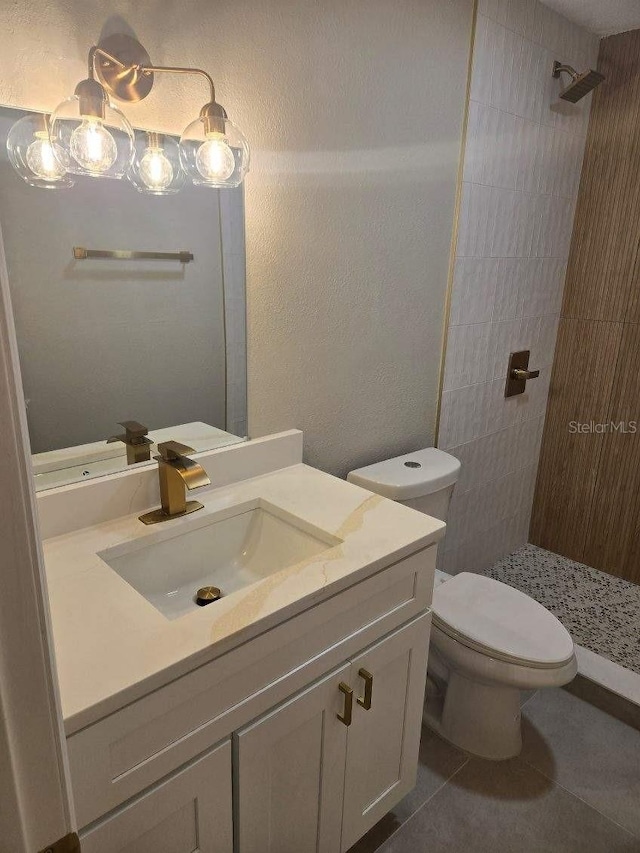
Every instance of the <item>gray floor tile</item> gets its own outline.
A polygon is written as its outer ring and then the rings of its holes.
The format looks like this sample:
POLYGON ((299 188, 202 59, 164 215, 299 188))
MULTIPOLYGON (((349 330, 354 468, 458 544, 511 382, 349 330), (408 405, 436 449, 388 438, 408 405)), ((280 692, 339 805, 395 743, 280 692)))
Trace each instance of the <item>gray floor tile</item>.
POLYGON ((349 853, 370 853, 376 850, 437 791, 441 788, 452 775, 468 760, 467 755, 441 739, 427 727, 423 727, 421 742, 416 786, 408 795, 355 845, 350 849, 349 853))
POLYGON ((638 853, 638 842, 634 837, 571 794, 556 785, 536 770, 519 759, 506 762, 488 762, 472 758, 461 770, 380 848, 380 853, 471 853, 596 853, 638 853))
POLYGON ((640 732, 632 727, 565 690, 542 690, 523 708, 523 746, 522 759, 633 833, 640 839, 640 732))
POLYGON ((416 786, 393 810, 402 822, 407 819, 419 809, 468 759, 468 755, 442 739, 430 729, 424 726, 420 746, 419 761, 416 786))

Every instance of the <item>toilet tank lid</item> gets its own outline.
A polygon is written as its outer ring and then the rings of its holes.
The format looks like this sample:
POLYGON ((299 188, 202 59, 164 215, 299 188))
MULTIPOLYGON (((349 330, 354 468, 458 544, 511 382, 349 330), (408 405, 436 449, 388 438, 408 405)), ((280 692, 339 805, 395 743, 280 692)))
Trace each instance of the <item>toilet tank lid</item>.
POLYGON ((457 481, 461 465, 458 459, 436 448, 431 447, 379 462, 350 472, 347 478, 350 482, 394 500, 400 501, 431 494, 453 485, 457 481))

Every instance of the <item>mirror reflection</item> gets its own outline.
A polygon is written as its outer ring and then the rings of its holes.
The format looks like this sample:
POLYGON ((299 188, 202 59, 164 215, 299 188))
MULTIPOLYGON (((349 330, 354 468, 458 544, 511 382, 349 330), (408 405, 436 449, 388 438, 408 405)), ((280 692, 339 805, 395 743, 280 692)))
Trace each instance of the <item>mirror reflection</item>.
POLYGON ((205 189, 186 184, 176 196, 142 195, 128 182, 77 176, 72 187, 49 189, 27 185, 7 160, 7 132, 25 113, 3 107, 0 111, 0 215, 16 329, 37 489, 48 488, 122 469, 129 464, 147 464, 157 442, 174 439, 198 451, 243 440, 246 434, 246 344, 244 286, 244 239, 242 189, 205 189))

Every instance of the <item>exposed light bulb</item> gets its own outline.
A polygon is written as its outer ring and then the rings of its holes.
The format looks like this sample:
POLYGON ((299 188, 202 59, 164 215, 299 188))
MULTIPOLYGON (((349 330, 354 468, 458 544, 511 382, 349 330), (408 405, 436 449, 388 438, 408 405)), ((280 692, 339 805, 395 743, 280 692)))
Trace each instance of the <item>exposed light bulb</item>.
POLYGON ((85 169, 90 172, 101 173, 107 172, 117 159, 117 147, 114 139, 110 132, 105 128, 100 120, 94 117, 84 117, 82 122, 72 133, 70 139, 70 152, 74 159, 85 169))
POLYGON ((59 145, 50 143, 47 131, 37 131, 34 135, 34 140, 28 147, 26 153, 27 164, 34 174, 38 177, 51 180, 61 179, 66 173, 65 163, 66 154, 59 145))
POLYGON ((199 148, 196 154, 196 166, 201 175, 208 180, 227 180, 234 172, 236 165, 233 152, 222 135, 211 135, 199 148))
POLYGON ((174 173, 173 166, 161 147, 148 147, 140 161, 139 170, 140 177, 146 186, 152 190, 163 190, 170 186, 174 177, 174 173))

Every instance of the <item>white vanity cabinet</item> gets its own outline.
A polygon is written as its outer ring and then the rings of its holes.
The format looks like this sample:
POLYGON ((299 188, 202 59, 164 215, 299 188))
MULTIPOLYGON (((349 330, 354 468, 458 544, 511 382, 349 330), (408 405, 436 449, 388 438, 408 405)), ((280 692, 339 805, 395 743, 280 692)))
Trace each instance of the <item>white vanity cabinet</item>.
POLYGON ((232 787, 231 746, 229 740, 134 800, 104 820, 82 833, 80 838, 82 853, 233 853, 232 787))
POLYGON ((73 793, 83 853, 285 853, 344 852, 407 793, 415 783, 431 618, 430 610, 436 547, 430 546, 377 571, 225 653, 67 736, 73 793))
POLYGON ((305 851, 323 853, 338 853, 340 847, 347 727, 337 719, 345 699, 338 686, 349 678, 350 664, 345 665, 237 734, 238 804, 238 849, 245 853, 301 853, 305 851))
POLYGON ((336 853, 347 850, 415 785, 426 670, 430 614, 425 614, 363 652, 325 678, 235 734, 238 784, 237 829, 240 853, 336 853))

